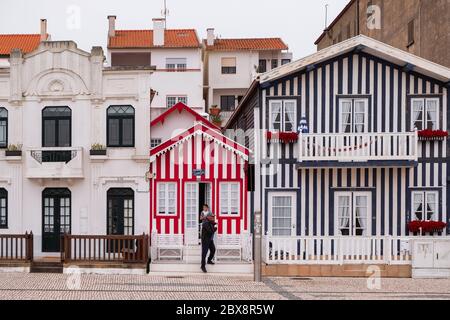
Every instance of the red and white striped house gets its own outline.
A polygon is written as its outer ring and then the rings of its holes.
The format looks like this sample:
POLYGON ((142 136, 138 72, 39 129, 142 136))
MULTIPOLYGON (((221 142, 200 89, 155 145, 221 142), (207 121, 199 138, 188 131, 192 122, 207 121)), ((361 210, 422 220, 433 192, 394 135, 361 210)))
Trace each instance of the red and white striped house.
POLYGON ((152 234, 153 259, 173 258, 172 255, 182 258, 184 250, 199 246, 199 219, 203 204, 207 204, 216 215, 218 226, 218 234, 216 243, 219 249, 227 249, 226 255, 230 255, 234 248, 241 259, 248 248, 250 236, 249 225, 247 171, 249 151, 244 147, 225 137, 217 127, 187 106, 179 103, 151 122, 152 144, 162 143, 151 149, 150 172, 150 216, 150 226, 152 234), (165 141, 158 137, 166 137, 165 141))

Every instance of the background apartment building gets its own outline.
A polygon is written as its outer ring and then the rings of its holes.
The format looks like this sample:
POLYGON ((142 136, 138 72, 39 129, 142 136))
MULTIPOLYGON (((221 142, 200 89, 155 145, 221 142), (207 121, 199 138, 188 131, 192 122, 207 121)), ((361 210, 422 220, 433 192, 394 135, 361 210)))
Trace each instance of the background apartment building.
POLYGON ((205 99, 208 107, 215 106, 221 107, 222 123, 225 124, 248 89, 253 81, 259 73, 264 73, 292 61, 292 53, 288 52, 288 46, 279 38, 236 38, 232 39, 228 38, 217 38, 213 29, 207 29, 207 38, 204 42, 204 56, 205 76, 204 80, 205 84, 205 99))
POLYGON ((450 67, 450 25, 448 21, 450 14, 450 0, 405 0, 401 1, 395 0, 351 0, 343 10, 336 18, 324 31, 315 43, 320 50, 357 35, 362 34, 439 64, 450 67))

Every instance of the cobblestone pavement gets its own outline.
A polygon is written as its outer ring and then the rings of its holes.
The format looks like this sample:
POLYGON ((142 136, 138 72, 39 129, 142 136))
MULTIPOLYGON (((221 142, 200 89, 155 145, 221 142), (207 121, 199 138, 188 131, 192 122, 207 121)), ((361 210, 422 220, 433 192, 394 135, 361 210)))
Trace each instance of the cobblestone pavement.
POLYGON ((381 279, 379 289, 368 290, 367 279, 341 278, 266 278, 263 283, 254 283, 251 277, 241 276, 188 275, 184 276, 142 275, 83 275, 79 278, 73 275, 51 274, 38 274, 0 273, 0 299, 50 299, 54 300, 63 299, 123 299, 127 300, 140 299, 188 300, 193 299, 233 300, 240 299, 246 300, 345 299, 450 299, 450 280, 381 279))

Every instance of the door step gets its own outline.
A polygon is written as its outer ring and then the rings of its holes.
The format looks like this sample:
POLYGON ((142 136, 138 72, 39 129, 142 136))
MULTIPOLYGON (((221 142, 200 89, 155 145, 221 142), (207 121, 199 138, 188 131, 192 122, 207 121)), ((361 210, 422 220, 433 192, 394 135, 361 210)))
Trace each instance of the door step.
POLYGON ((33 261, 30 267, 30 273, 63 273, 63 264, 62 262, 50 261, 33 261))
MULTIPOLYGON (((200 263, 199 261, 195 263, 190 261, 188 262, 171 262, 160 261, 155 263, 150 264, 150 273, 185 273, 204 274, 200 268, 200 263)), ((207 265, 206 268, 208 273, 231 274, 252 274, 254 270, 253 264, 249 263, 235 262, 237 263, 229 262, 218 262, 214 265, 207 265)))

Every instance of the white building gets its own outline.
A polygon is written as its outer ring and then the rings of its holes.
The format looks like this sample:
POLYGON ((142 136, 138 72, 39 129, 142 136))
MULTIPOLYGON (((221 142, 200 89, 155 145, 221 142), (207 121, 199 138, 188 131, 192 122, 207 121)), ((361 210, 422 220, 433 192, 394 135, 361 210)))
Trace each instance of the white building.
POLYGON ((217 38, 214 33, 214 29, 207 29, 207 38, 204 42, 205 87, 205 97, 208 107, 217 106, 221 108, 222 112, 222 123, 225 124, 248 89, 253 81, 259 73, 266 72, 292 61, 292 53, 288 52, 288 46, 279 38, 235 38, 233 39, 217 38))
POLYGON ((166 29, 165 19, 153 19, 153 30, 116 30, 116 16, 109 16, 108 53, 108 63, 112 66, 154 67, 155 71, 152 77, 152 100, 151 107, 153 120, 172 106, 179 102, 185 103, 198 112, 205 113, 205 104, 203 98, 203 75, 202 48, 195 29, 166 29))
MULTIPOLYGON (((34 235, 34 257, 59 255, 60 235, 65 232, 77 235, 127 235, 148 233, 149 219, 149 196, 146 175, 149 166, 148 149, 150 142, 150 68, 134 68, 104 67, 105 56, 101 47, 94 47, 90 53, 80 50, 73 41, 43 41, 34 51, 14 49, 9 58, 10 63, 0 68, 0 193, 1 217, 0 234, 21 234, 32 231, 34 235), (11 145, 22 146, 22 152, 11 152, 11 145), (97 155, 91 155, 94 144, 98 147, 97 155)), ((23 48, 22 43, 11 42, 0 42, 0 47, 23 48)))

